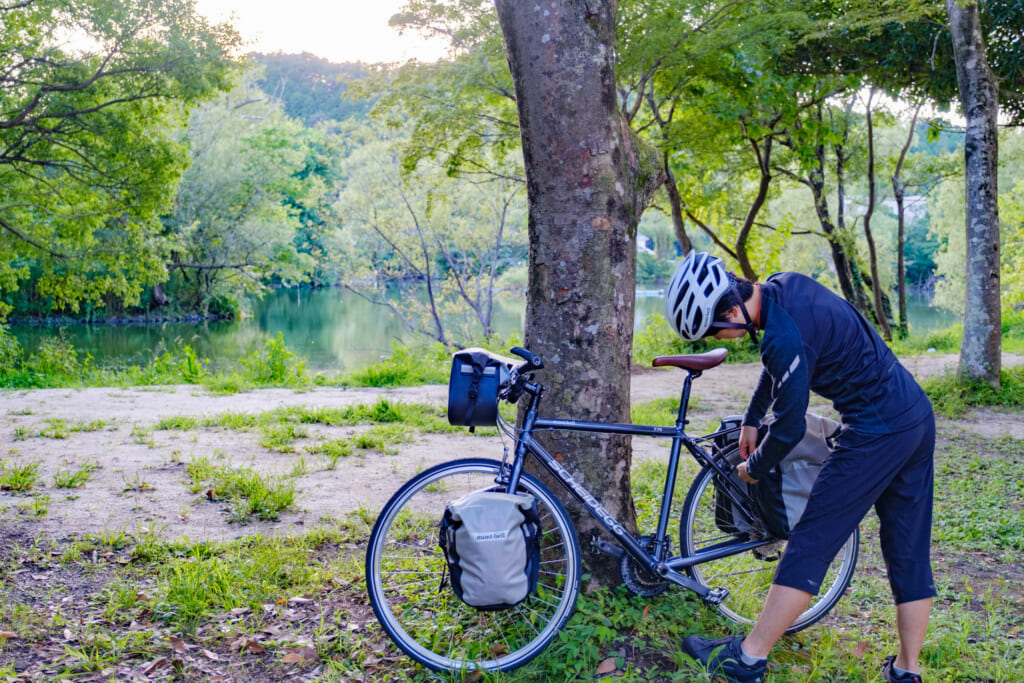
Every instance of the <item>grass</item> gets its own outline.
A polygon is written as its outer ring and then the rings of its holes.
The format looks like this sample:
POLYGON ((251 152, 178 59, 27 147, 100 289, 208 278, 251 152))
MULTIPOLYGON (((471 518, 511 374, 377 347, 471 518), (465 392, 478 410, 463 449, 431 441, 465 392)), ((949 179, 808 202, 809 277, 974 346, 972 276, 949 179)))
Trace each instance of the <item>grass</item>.
POLYGON ((5 459, 0 464, 0 490, 21 493, 31 490, 39 481, 40 477, 39 473, 40 461, 21 464, 5 459))
POLYGON ((926 379, 920 383, 931 400, 936 412, 949 417, 961 417, 968 409, 980 407, 1024 408, 1024 365, 1001 370, 1001 386, 997 389, 985 383, 964 381, 952 372, 933 378, 926 379))
POLYGON ((295 497, 295 485, 288 477, 260 473, 249 466, 236 468, 224 465, 215 465, 206 457, 198 457, 187 465, 187 472, 192 481, 191 489, 194 494, 206 490, 206 497, 212 501, 222 501, 228 504, 231 521, 245 524, 254 517, 266 521, 278 520, 281 512, 293 507, 295 497))
POLYGON ((76 470, 72 471, 60 469, 55 473, 53 483, 54 487, 59 488, 75 489, 83 487, 91 478, 93 472, 97 469, 97 465, 87 464, 83 464, 76 470))
MULTIPOLYGON (((329 680, 433 681, 454 680, 424 670, 396 651, 378 626, 366 602, 361 562, 374 511, 366 508, 295 537, 253 537, 222 544, 163 539, 157 531, 117 532, 8 550, 0 596, 9 588, 59 591, 27 602, 0 599, 0 624, 20 637, 0 644, 3 657, 33 651, 32 662, 46 662, 51 679, 73 677, 116 666, 141 666, 160 657, 178 658, 181 680, 201 679, 209 658, 199 652, 206 650, 218 658, 218 667, 259 680, 279 680, 296 667, 329 680), (38 577, 60 570, 98 577, 100 588, 88 588, 91 599, 66 600, 57 616, 46 610, 64 589, 38 577), (282 667, 282 659, 304 641, 316 650, 312 661, 282 667), (77 640, 66 642, 63 629, 71 627, 77 640)), ((1024 545, 1024 440, 983 438, 948 425, 942 429, 936 455, 936 489, 933 555, 938 594, 922 659, 929 682, 1018 681, 1024 657, 1017 643, 1024 634, 1024 574, 1018 561, 1024 545)), ((613 588, 585 593, 563 633, 533 662, 512 672, 474 677, 476 681, 598 680, 597 667, 614 665, 613 680, 662 682, 711 681, 680 652, 679 642, 686 634, 726 635, 737 628, 681 589, 644 601, 613 588)), ((877 520, 872 514, 862 524, 862 555, 849 593, 824 623, 782 640, 771 656, 771 681, 878 681, 881 658, 895 651, 894 615, 883 563, 877 549, 877 520)), ((661 489, 664 463, 638 463, 633 470, 634 495, 642 518, 648 519, 661 489)), ((189 473, 206 483, 235 475, 212 460, 190 462, 189 473)), ((680 479, 679 490, 684 492, 693 473, 688 469, 680 479)))

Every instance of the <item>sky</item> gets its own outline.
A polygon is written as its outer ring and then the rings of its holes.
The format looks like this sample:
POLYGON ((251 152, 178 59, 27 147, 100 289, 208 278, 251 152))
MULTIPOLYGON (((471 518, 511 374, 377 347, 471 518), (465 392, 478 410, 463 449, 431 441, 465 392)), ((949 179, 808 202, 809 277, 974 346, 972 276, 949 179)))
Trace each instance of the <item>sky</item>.
POLYGON ((226 20, 235 15, 233 23, 247 43, 246 51, 298 53, 308 52, 334 62, 360 61, 367 63, 401 61, 413 58, 431 62, 444 54, 443 46, 437 41, 431 42, 412 32, 402 36, 388 25, 388 19, 402 7, 404 0, 259 0, 195 0, 199 13, 215 21, 226 20))

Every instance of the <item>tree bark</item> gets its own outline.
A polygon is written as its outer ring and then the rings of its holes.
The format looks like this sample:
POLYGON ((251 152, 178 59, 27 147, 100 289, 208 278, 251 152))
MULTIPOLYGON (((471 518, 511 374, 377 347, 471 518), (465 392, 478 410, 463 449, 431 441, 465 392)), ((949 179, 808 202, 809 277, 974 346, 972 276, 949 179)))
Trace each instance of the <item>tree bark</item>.
POLYGON ((1000 257, 997 189, 998 147, 997 130, 998 96, 995 80, 987 61, 977 2, 972 0, 963 5, 957 0, 945 0, 949 18, 961 105, 967 122, 965 137, 966 197, 966 289, 964 327, 959 369, 961 376, 968 380, 984 382, 996 387, 1000 384, 1001 354, 1000 257))
POLYGON ((913 114, 907 139, 901 150, 892 178, 893 193, 897 208, 897 275, 899 302, 899 322, 898 337, 903 340, 909 336, 909 328, 907 316, 906 276, 905 257, 905 199, 906 183, 901 176, 906 156, 913 141, 917 119, 923 104, 917 103, 913 114))
MULTIPOLYGON (((529 276, 525 331, 525 344, 545 360, 544 380, 548 388, 545 415, 600 421, 629 422, 630 363, 635 294, 636 228, 642 211, 661 178, 657 152, 640 146, 617 108, 614 49, 616 0, 569 0, 541 5, 517 0, 497 0, 496 5, 515 88, 528 190, 529 276)), ((635 529, 635 512, 630 491, 631 448, 627 437, 596 438, 567 432, 551 434, 544 442, 577 480, 582 482, 625 527, 635 529)), ((604 586, 618 583, 614 559, 590 551, 589 539, 599 532, 599 524, 576 510, 574 514, 591 577, 604 586)))
POLYGON ((688 236, 683 212, 683 201, 678 189, 674 175, 669 166, 668 152, 664 152, 663 157, 663 171, 666 177, 664 184, 669 200, 674 232, 677 241, 684 256, 693 250, 692 242, 688 236))
POLYGON ((869 253, 869 258, 876 322, 883 338, 887 341, 891 340, 891 331, 883 303, 883 296, 882 285, 878 269, 877 252, 871 227, 871 221, 875 207, 876 189, 874 174, 875 166, 873 135, 872 101, 874 94, 873 87, 869 92, 866 109, 867 146, 868 162, 867 176, 868 188, 868 204, 864 219, 864 230, 869 253))

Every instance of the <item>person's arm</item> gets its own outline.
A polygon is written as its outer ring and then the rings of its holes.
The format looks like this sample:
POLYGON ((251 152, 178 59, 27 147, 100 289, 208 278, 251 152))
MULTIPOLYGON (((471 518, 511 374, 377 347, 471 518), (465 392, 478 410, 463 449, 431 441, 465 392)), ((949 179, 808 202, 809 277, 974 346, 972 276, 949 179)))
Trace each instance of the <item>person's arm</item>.
POLYGON ((758 383, 750 400, 742 421, 742 425, 758 428, 772 402, 773 394, 773 379, 766 366, 762 371, 758 383))
POLYGON ((783 342, 766 351, 764 358, 766 373, 775 378, 773 387, 775 420, 771 424, 763 441, 746 462, 746 472, 752 479, 759 480, 788 453, 802 438, 806 429, 805 417, 809 400, 810 378, 809 365, 804 355, 802 343, 794 328, 792 335, 786 335, 783 342))

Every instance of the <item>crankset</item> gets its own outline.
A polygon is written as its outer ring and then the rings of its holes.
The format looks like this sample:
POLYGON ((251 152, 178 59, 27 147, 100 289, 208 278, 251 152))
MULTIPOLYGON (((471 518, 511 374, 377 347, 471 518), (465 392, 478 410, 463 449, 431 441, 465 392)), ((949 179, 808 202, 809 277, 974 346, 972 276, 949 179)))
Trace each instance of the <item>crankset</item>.
MULTIPOLYGON (((632 594, 641 597, 651 597, 661 594, 667 589, 669 582, 646 567, 641 565, 628 553, 621 553, 618 566, 620 577, 623 583, 632 594)), ((650 553, 653 549, 653 536, 644 536, 637 539, 650 553)))

